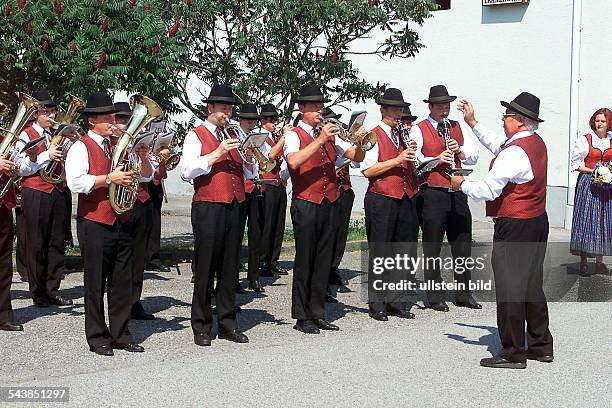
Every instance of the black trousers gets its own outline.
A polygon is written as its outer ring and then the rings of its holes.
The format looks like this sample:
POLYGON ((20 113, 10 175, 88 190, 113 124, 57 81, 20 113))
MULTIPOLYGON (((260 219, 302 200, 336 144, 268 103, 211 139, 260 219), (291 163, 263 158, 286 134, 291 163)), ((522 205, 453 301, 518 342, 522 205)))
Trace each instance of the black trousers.
POLYGON ((63 272, 65 248, 64 240, 67 211, 65 198, 63 193, 55 188, 50 194, 29 188, 22 188, 22 199, 26 230, 27 242, 26 246, 29 286, 32 298, 35 302, 46 301, 49 297, 58 293, 63 272))
MULTIPOLYGON (((446 233, 453 259, 471 257, 472 219, 466 195, 461 192, 449 192, 442 188, 427 188, 418 193, 417 204, 422 230, 423 253, 426 258, 436 258, 440 256, 443 238, 446 233)), ((471 270, 466 270, 462 273, 454 272, 454 280, 465 285, 465 291, 456 291, 455 300, 461 302, 466 301, 469 297, 469 282, 471 278, 471 270)), ((439 262, 425 262, 424 280, 438 283, 442 281, 439 262)), ((445 291, 427 290, 427 297, 430 303, 445 301, 445 291)))
POLYGON ((243 237, 246 224, 248 223, 248 268, 247 279, 252 282, 259 279, 259 263, 262 250, 262 235, 264 227, 264 195, 256 189, 251 194, 247 193, 245 201, 240 204, 241 212, 241 237, 243 237))
POLYGON ((238 271, 240 244, 242 239, 240 232, 240 210, 238 202, 234 200, 231 204, 204 202, 192 202, 191 218, 195 242, 195 258, 196 256, 194 290, 192 304, 191 323, 194 334, 203 333, 211 335, 213 320, 211 300, 215 271, 217 274, 217 290, 216 301, 219 327, 219 331, 230 331, 237 328, 236 316, 234 311, 236 287, 238 283, 238 271))
POLYGON ((73 244, 72 227, 72 194, 70 190, 65 185, 63 193, 65 199, 67 212, 64 237, 66 243, 73 244))
POLYGON ((533 357, 553 355, 553 339, 549 329, 549 318, 547 304, 543 289, 543 266, 549 229, 547 213, 532 219, 523 219, 501 218, 496 220, 494 230, 494 239, 492 255, 492 264, 496 286, 497 308, 497 321, 502 347, 501 355, 512 362, 525 362, 527 355, 533 357), (525 350, 525 336, 527 341, 528 351, 525 350), (525 323, 527 328, 527 336, 525 332, 525 323))
POLYGON ((13 321, 13 313, 11 304, 10 291, 13 273, 12 264, 13 226, 13 219, 12 210, 1 204, 0 205, 0 324, 4 324, 13 321))
POLYGON ((143 287, 146 253, 152 225, 151 221, 153 217, 153 203, 149 200, 143 204, 140 200, 136 200, 135 204, 130 213, 130 218, 133 228, 134 238, 133 245, 132 268, 132 298, 133 302, 132 307, 132 312, 136 313, 145 311, 140 301, 143 287))
MULTIPOLYGON (((365 194, 364 203, 366 228, 369 250, 369 265, 372 265, 372 258, 380 256, 388 256, 392 255, 388 250, 394 251, 400 249, 413 257, 417 257, 417 247, 419 223, 416 208, 416 201, 405 195, 402 199, 391 198, 375 193, 369 192, 365 194), (394 245, 391 249, 389 243, 401 243, 404 245, 394 245)), ((377 300, 369 301, 369 309, 374 312, 382 311, 388 308, 403 309, 406 302, 388 298, 386 302, 377 300)), ((404 279, 411 279, 409 275, 404 279)))
POLYGON ((261 254, 260 260, 269 264, 279 260, 284 237, 287 200, 286 186, 281 185, 279 186, 266 186, 264 193, 264 206, 265 210, 261 254))
POLYGON ((151 198, 152 206, 152 212, 150 236, 149 237, 145 262, 145 267, 154 260, 160 260, 161 221, 161 211, 163 200, 163 189, 161 183, 157 185, 152 181, 148 185, 148 191, 151 198))
POLYGON ((25 219, 21 208, 15 208, 15 212, 16 243, 16 267, 19 274, 24 281, 28 279, 27 259, 26 244, 27 240, 26 233, 26 228, 25 219))
POLYGON ((292 290, 292 317, 299 320, 321 319, 325 318, 325 296, 332 262, 333 250, 338 224, 340 207, 337 202, 332 203, 325 198, 320 205, 299 199, 293 199, 290 211, 293 225, 296 251, 293 271, 294 275, 292 290))
POLYGON ((339 208, 339 221, 336 239, 333 251, 331 268, 329 281, 333 283, 341 280, 341 276, 339 272, 339 268, 346 246, 350 220, 355 194, 352 189, 346 190, 340 187, 340 197, 338 201, 339 208))
POLYGON ((117 221, 112 227, 82 218, 77 218, 77 233, 84 264, 84 287, 85 329, 87 341, 90 347, 98 347, 104 345, 110 345, 113 341, 121 344, 125 344, 133 342, 128 326, 133 301, 132 292, 132 258, 134 238, 132 224, 128 221, 124 223, 117 221), (107 279, 109 283, 107 293, 109 327, 105 323, 104 296, 104 290, 107 279))

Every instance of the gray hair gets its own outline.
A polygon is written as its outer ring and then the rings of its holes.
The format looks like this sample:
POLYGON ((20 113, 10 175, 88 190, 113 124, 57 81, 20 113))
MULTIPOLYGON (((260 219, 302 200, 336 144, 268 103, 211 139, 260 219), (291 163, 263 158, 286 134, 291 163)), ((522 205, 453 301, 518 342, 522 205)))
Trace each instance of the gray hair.
POLYGON ((523 115, 518 114, 517 113, 515 117, 518 121, 522 122, 527 129, 529 131, 534 132, 538 129, 539 125, 540 124, 536 121, 523 115))

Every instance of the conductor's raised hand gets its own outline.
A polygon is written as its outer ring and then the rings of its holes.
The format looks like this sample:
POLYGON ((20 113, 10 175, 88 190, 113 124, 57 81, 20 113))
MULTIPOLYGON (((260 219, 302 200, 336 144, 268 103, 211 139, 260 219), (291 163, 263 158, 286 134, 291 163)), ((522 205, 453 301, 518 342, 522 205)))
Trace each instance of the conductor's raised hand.
POLYGON ((473 128, 478 123, 475 117, 475 113, 473 105, 467 99, 462 99, 457 103, 457 108, 463 115, 465 121, 469 126, 473 128))

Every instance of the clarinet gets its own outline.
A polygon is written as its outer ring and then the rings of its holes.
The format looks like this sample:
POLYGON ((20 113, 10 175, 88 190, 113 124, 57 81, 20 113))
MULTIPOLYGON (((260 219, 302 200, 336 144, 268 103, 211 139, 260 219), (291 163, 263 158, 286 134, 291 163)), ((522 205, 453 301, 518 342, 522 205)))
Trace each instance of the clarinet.
MULTIPOLYGON (((399 121, 398 119, 395 129, 400 135, 405 148, 409 148, 410 144, 409 143, 411 139, 410 139, 408 130, 406 129, 400 119, 399 121)), ((420 164, 418 160, 415 155, 415 157, 412 161, 415 170, 416 172, 416 170, 420 164)))

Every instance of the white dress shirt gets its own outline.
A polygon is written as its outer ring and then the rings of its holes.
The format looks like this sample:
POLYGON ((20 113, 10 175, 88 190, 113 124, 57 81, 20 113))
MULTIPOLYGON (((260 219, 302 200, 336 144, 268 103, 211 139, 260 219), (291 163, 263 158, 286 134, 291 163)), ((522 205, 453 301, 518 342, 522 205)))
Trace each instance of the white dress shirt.
POLYGON ((479 201, 492 201, 501 195, 504 188, 508 183, 523 184, 531 181, 534 177, 531 165, 529 158, 523 149, 517 146, 511 146, 502 150, 503 145, 522 138, 534 136, 534 132, 527 131, 515 133, 509 140, 503 136, 493 133, 481 124, 477 124, 472 130, 481 143, 496 156, 493 166, 482 181, 464 181, 461 185, 461 191, 473 199, 479 201))
MULTIPOLYGON (((467 125, 461 122, 458 122, 463 136, 463 144, 460 148, 465 155, 465 160, 461 160, 462 164, 467 165, 474 165, 477 163, 479 156, 478 147, 472 137, 473 132, 467 125)), ((420 127, 415 124, 411 129, 410 134, 410 138, 414 140, 417 146, 416 153, 417 158, 421 163, 433 159, 433 157, 425 157, 422 152, 423 142, 423 136, 420 127)), ((437 129, 438 123, 430 116, 426 119, 431 123, 434 129, 437 129)))
MULTIPOLYGON (((66 179, 68 187, 72 193, 90 194, 95 184, 96 176, 89 174, 89 165, 87 148, 83 142, 79 140, 72 145, 68 152, 65 162, 65 167, 66 179)), ((102 150, 104 150, 103 141, 105 138, 97 134, 90 130, 87 135, 98 144, 102 150)), ((153 173, 148 177, 140 177, 138 182, 149 182, 153 177, 153 173)), ((110 174, 111 169, 107 170, 110 174)))
MULTIPOLYGON (((189 181, 203 175, 207 174, 211 171, 212 167, 209 163, 209 154, 201 156, 202 145, 194 130, 192 130, 186 134, 183 146, 182 162, 181 175, 184 180, 189 181)), ((257 172, 257 166, 253 165, 253 171, 249 170, 245 164, 243 164, 244 179, 252 179, 256 178, 257 172)), ((217 126, 205 120, 203 124, 206 128, 215 137, 217 126)))
MULTIPOLYGON (((290 131, 285 134, 284 153, 287 158, 289 154, 297 152, 300 150, 300 141, 299 137, 295 131, 290 131)), ((353 147, 350 143, 343 140, 337 136, 335 138, 335 145, 336 153, 337 157, 344 157, 347 150, 353 147)), ((314 129, 312 126, 308 125, 302 121, 298 122, 298 127, 300 127, 309 135, 314 139, 314 129)))
MULTIPOLYGON (((365 158, 361 163, 359 168, 361 172, 362 172, 373 166, 374 164, 378 163, 379 151, 379 145, 377 142, 371 149, 365 152, 365 158)), ((388 125, 381 120, 377 125, 384 131, 386 135, 393 144, 395 143, 391 135, 392 127, 388 125)), ((399 141, 400 145, 402 144, 402 141, 399 141)))
MULTIPOLYGON (((23 177, 35 174, 43 167, 45 166, 49 160, 49 154, 47 149, 42 154, 38 154, 36 162, 31 162, 25 153, 21 153, 16 160, 16 164, 18 167, 18 175, 23 177)), ((46 145, 48 146, 51 141, 51 135, 48 129, 44 129, 35 122, 31 127, 38 133, 38 137, 41 137, 44 133, 46 136, 46 145)), ((31 141, 28 135, 25 131, 22 131, 16 144, 16 147, 20 149, 27 143, 31 141)))
MULTIPOLYGON (((585 165, 585 159, 588 155, 590 148, 587 138, 582 134, 575 142, 571 153, 570 164, 570 169, 574 171, 580 167, 585 165)), ((611 148, 612 138, 612 132, 608 132, 606 138, 600 138, 596 135, 591 134, 592 142, 594 148, 599 150, 603 153, 607 149, 611 148)))

